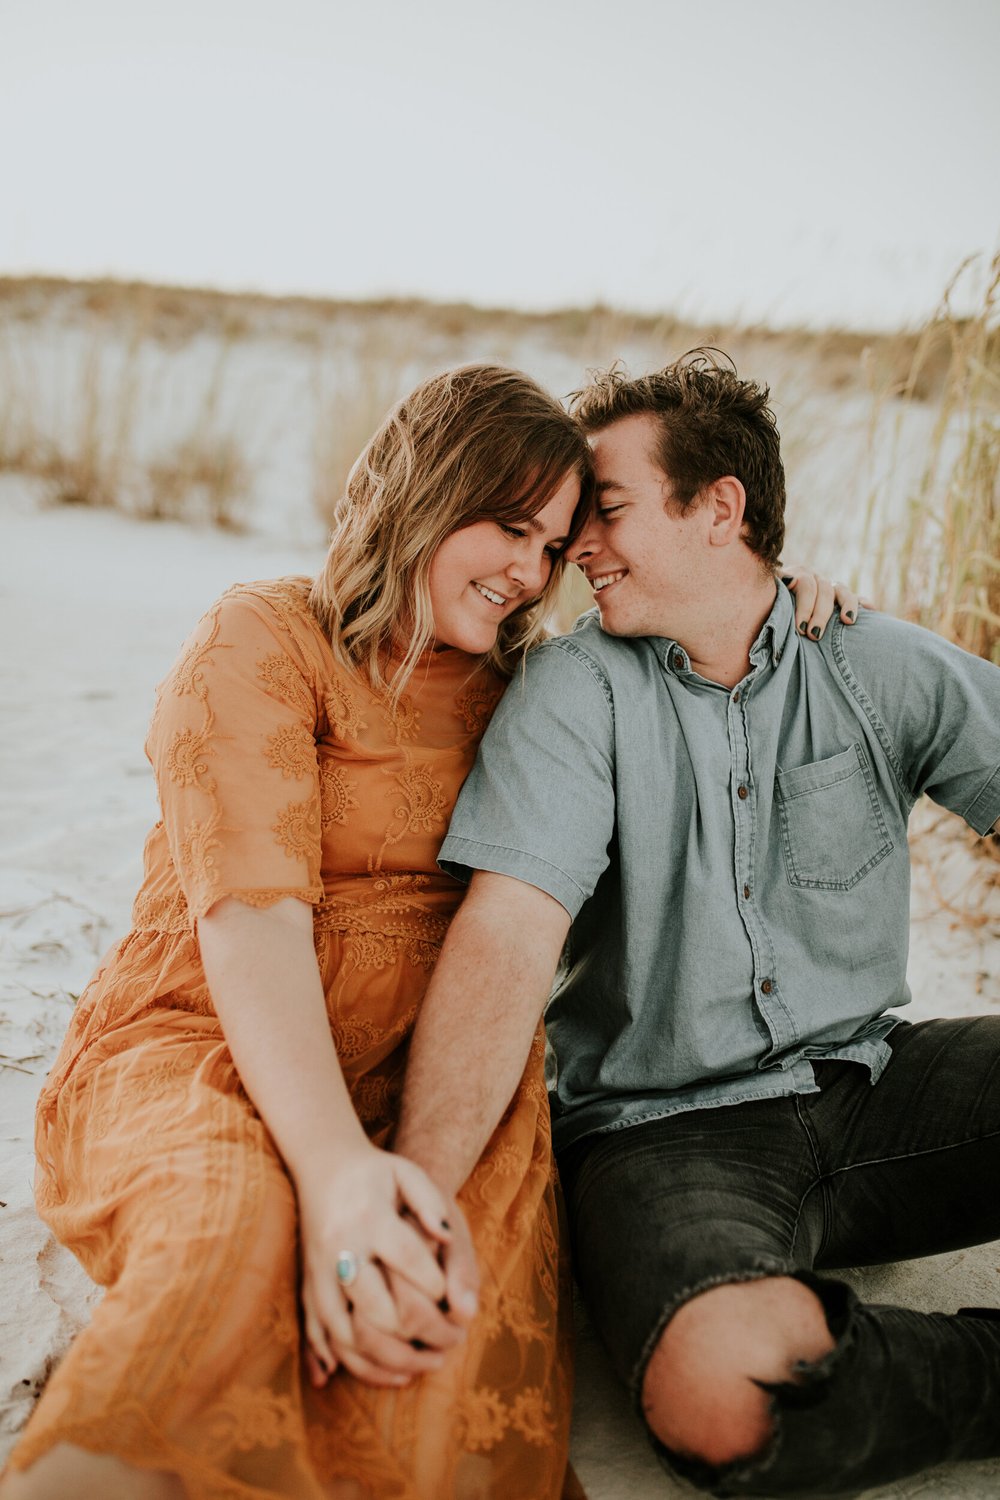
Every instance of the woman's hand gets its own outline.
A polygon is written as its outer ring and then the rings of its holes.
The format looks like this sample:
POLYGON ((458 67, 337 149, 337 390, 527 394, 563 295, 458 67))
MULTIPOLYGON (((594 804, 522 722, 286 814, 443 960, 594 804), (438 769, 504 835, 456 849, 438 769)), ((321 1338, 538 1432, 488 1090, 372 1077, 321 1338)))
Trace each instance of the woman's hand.
POLYGON ((795 596, 795 627, 797 633, 813 640, 820 640, 835 609, 839 609, 840 620, 848 626, 856 621, 860 604, 869 604, 843 583, 834 584, 809 569, 782 568, 781 579, 795 596))
MULTIPOLYGON (((457 1203, 451 1202, 448 1217, 452 1237, 449 1243, 432 1247, 444 1271, 446 1287, 443 1299, 434 1304, 396 1271, 386 1270, 385 1276, 396 1306, 399 1322, 399 1338, 408 1341, 411 1347, 443 1355, 465 1340, 467 1328, 477 1312, 479 1279, 474 1249, 463 1214, 457 1203)), ((398 1341, 385 1342, 391 1337, 373 1328, 355 1308, 353 1316, 355 1338, 359 1352, 375 1363, 384 1366, 386 1357, 399 1352, 394 1346, 398 1341)))
MULTIPOLYGON (((445 1298, 447 1281, 439 1259, 453 1241, 446 1200, 416 1163, 367 1145, 331 1166, 296 1179, 300 1211, 302 1276, 301 1291, 310 1372, 315 1384, 323 1385, 339 1364, 369 1384, 404 1386, 414 1375, 440 1367, 445 1347, 419 1348, 424 1341, 411 1328, 437 1328, 442 1318, 437 1306, 445 1298), (357 1276, 347 1283, 337 1274, 338 1261, 347 1252, 357 1261, 357 1276), (398 1302, 390 1288, 402 1289, 398 1302)), ((458 1341, 449 1335, 442 1345, 458 1341)))

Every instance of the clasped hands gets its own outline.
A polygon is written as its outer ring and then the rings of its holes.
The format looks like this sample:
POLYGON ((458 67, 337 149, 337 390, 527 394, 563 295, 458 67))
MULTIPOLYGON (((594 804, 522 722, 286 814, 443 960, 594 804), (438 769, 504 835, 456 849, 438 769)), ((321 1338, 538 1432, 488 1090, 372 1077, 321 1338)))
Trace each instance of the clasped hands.
POLYGON ((339 1365, 369 1384, 396 1387, 408 1384, 414 1376, 439 1368, 449 1351, 462 1341, 478 1306, 478 1274, 471 1238, 460 1209, 441 1192, 421 1168, 405 1158, 369 1145, 338 1161, 335 1167, 296 1181, 300 1215, 301 1290, 307 1370, 314 1385, 322 1388, 339 1365), (338 1276, 337 1260, 346 1252, 357 1259, 357 1276, 346 1286, 338 1276))

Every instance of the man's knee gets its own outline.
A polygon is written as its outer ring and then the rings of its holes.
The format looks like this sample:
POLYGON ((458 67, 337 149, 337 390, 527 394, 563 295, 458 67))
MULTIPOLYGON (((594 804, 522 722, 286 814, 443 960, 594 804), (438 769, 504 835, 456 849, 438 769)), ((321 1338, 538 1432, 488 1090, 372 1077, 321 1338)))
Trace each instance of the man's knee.
POLYGON ((794 1380, 797 1365, 815 1363, 835 1347, 821 1302, 814 1292, 793 1277, 770 1277, 714 1287, 690 1299, 673 1315, 651 1356, 643 1380, 641 1405, 652 1433, 672 1452, 718 1467, 752 1455, 764 1448, 771 1434, 770 1399, 757 1382, 778 1383, 794 1380))

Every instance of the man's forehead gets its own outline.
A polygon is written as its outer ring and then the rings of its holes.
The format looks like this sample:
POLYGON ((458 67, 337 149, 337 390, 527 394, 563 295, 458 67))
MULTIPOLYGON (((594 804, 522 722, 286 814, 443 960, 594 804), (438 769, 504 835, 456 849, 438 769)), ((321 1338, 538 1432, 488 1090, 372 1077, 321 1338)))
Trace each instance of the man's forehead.
POLYGON ((624 418, 590 434, 588 439, 593 453, 598 481, 612 478, 615 472, 645 468, 650 465, 659 469, 658 452, 658 428, 654 416, 643 413, 624 418))

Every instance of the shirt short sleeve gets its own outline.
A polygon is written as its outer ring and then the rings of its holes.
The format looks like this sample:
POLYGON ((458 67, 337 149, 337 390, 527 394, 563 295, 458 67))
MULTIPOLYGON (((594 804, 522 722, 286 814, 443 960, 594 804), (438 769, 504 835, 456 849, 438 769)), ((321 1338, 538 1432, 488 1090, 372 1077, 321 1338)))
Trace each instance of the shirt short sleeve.
POLYGON ((610 691, 595 664, 571 642, 550 642, 536 648, 507 688, 481 744, 476 762, 462 789, 438 861, 445 871, 466 882, 477 869, 513 876, 554 896, 574 918, 607 866, 615 816, 614 763, 614 724, 610 691))
POLYGON ((839 633, 841 669, 873 713, 875 724, 900 781, 914 798, 923 794, 964 818, 977 833, 984 835, 1000 817, 1000 668, 920 627, 863 610, 855 626, 839 633))
POLYGON ((146 750, 154 769, 169 850, 194 922, 227 894, 253 905, 267 906, 289 895, 314 903, 321 900, 319 779, 316 750, 318 691, 309 651, 290 614, 247 586, 229 592, 201 619, 158 692, 146 750))

